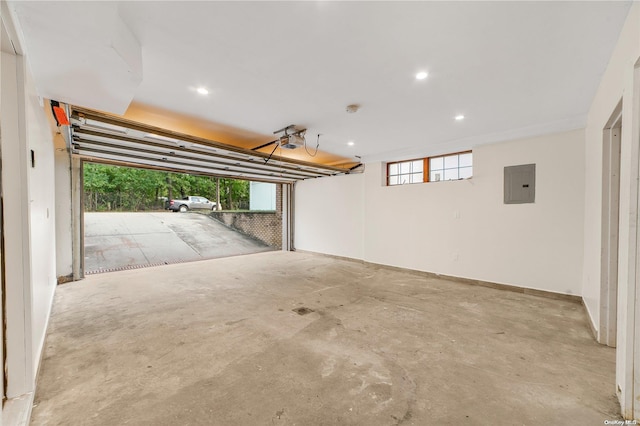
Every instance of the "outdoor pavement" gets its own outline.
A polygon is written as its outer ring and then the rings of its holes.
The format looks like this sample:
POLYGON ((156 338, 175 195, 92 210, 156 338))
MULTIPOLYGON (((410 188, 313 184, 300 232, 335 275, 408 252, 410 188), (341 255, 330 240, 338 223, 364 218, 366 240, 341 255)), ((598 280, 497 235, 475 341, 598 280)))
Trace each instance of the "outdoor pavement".
POLYGON ((85 273, 92 273, 146 266, 176 263, 270 251, 274 249, 261 242, 235 231, 206 215, 193 212, 185 213, 157 212, 106 212, 92 213, 86 212, 84 218, 85 244, 85 273))

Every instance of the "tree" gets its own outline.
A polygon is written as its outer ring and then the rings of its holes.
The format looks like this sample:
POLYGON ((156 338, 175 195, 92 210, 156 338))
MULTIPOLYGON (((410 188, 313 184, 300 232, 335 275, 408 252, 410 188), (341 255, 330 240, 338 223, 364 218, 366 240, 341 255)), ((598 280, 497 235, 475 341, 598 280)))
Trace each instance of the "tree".
POLYGON ((247 181, 224 178, 220 178, 220 195, 223 208, 227 210, 248 209, 249 197, 249 182, 247 181))
POLYGON ((165 208, 161 197, 174 198, 179 198, 191 195, 203 196, 212 200, 217 200, 219 195, 223 209, 247 209, 249 204, 249 181, 224 178, 213 179, 208 176, 200 176, 91 163, 85 163, 84 172, 85 211, 138 211, 165 208), (216 189, 219 182, 219 191, 216 189))

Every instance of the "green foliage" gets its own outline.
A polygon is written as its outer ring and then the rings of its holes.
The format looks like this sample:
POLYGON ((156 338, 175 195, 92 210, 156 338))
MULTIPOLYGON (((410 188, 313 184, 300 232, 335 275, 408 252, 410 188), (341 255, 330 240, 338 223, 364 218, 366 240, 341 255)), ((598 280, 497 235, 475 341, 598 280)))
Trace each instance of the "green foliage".
MULTIPOLYGON (((84 198, 86 211, 139 211, 164 209, 165 198, 180 198, 191 195, 202 196, 216 202, 216 185, 218 178, 115 166, 91 163, 84 163, 84 198)), ((249 204, 249 182, 245 181, 223 178, 219 178, 220 184, 220 204, 225 210, 248 208, 249 204)))
POLYGON ((224 178, 220 178, 220 202, 225 210, 249 209, 249 183, 245 181, 224 178))

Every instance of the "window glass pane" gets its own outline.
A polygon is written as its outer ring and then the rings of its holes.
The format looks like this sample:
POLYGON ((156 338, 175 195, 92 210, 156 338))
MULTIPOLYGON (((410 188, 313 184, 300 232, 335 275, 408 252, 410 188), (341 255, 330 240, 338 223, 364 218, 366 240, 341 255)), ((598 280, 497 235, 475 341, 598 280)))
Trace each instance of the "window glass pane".
POLYGON ((444 180, 457 180, 459 177, 458 170, 457 168, 455 169, 445 169, 444 174, 444 180))
POLYGON ((445 169, 452 168, 457 168, 458 166, 458 155, 452 155, 454 156, 450 156, 444 157, 444 161, 445 169))
POLYGON ((459 177, 462 179, 464 179, 472 177, 472 167, 465 167, 459 169, 459 177))
POLYGON ((459 166, 461 167, 465 167, 472 166, 472 153, 468 153, 464 154, 459 155, 459 166))
POLYGON ((443 157, 436 157, 430 159, 430 170, 439 170, 443 169, 443 157))
MULTIPOLYGON (((473 160, 472 153, 455 154, 429 158, 429 165, 430 169, 429 178, 430 182, 449 180, 467 179, 472 177, 473 173, 473 160)), ((424 182, 424 159, 413 160, 388 164, 388 185, 398 185, 418 183, 424 182)))

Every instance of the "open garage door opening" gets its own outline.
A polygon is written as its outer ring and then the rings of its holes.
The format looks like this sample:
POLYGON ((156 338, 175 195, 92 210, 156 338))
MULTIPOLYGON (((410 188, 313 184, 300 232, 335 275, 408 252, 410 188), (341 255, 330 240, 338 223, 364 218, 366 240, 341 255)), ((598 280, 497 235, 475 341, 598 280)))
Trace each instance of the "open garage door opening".
POLYGON ((283 236, 282 184, 249 181, 229 178, 178 173, 89 162, 84 161, 83 168, 84 252, 84 272, 89 274, 263 252, 281 249, 283 236))
POLYGON ((261 139, 224 143, 202 136, 202 129, 196 131, 197 135, 184 133, 185 126, 173 126, 169 129, 71 105, 58 106, 67 124, 62 127, 70 158, 72 238, 70 242, 73 262, 73 275, 66 279, 80 279, 86 274, 280 249, 293 250, 294 219, 293 202, 295 183, 301 180, 363 172, 364 166, 358 161, 342 158, 311 161, 292 152, 289 141, 281 138, 266 143, 261 139), (241 250, 234 250, 210 235, 222 235, 202 228, 206 226, 219 225, 231 235, 242 237, 241 250), (276 199, 265 213, 265 202, 257 202, 268 194, 276 199), (187 205, 182 207, 184 200, 201 204, 197 209, 187 205), (135 181, 145 189, 137 192, 131 188, 135 181), (169 254, 169 248, 182 247, 178 254, 169 254), (177 206, 178 213, 170 213, 165 207, 177 206), (106 217, 113 217, 113 223, 107 225, 106 217), (188 220, 200 221, 196 224, 183 222, 188 220), (116 256, 121 258, 117 261, 109 261, 116 256))

